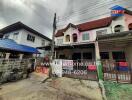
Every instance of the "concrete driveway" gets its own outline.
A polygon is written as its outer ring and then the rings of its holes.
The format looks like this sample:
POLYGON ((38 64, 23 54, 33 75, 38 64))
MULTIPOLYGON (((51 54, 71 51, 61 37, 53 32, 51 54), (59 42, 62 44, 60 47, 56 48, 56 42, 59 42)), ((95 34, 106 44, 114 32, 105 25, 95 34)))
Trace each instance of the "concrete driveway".
POLYGON ((101 92, 99 88, 98 83, 95 81, 83 80, 68 78, 64 78, 66 77, 61 78, 49 79, 44 83, 41 82, 43 78, 39 77, 41 76, 32 75, 32 77, 31 78, 22 80, 17 82, 9 83, 2 85, 0 91, 0 100, 102 100, 102 97, 101 92))

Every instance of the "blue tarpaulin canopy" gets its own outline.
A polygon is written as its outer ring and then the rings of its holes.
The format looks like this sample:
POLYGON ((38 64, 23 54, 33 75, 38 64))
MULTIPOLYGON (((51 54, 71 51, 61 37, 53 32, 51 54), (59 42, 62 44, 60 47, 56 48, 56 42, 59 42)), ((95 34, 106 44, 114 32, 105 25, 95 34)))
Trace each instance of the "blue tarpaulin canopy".
POLYGON ((4 49, 16 51, 30 53, 40 53, 37 49, 32 47, 18 44, 13 40, 9 39, 0 39, 0 49, 4 49))

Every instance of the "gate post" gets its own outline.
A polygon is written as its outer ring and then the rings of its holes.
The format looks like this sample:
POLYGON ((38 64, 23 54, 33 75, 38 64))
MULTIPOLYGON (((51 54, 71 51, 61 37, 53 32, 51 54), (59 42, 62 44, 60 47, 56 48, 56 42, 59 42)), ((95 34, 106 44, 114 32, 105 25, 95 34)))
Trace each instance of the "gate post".
POLYGON ((103 76, 102 65, 100 58, 99 46, 97 40, 95 43, 95 54, 96 58, 95 56, 96 60, 96 63, 98 76, 99 80, 103 80, 103 76))

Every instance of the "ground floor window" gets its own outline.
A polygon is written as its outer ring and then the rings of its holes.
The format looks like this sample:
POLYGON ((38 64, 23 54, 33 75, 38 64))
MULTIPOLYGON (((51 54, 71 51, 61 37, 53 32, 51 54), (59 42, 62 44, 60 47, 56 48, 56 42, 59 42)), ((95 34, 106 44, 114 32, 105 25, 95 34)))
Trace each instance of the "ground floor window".
POLYGON ((125 53, 126 52, 120 51, 115 51, 113 52, 112 53, 113 59, 117 61, 125 61, 126 60, 125 53))
POLYGON ((109 52, 100 52, 101 59, 109 59, 109 52))

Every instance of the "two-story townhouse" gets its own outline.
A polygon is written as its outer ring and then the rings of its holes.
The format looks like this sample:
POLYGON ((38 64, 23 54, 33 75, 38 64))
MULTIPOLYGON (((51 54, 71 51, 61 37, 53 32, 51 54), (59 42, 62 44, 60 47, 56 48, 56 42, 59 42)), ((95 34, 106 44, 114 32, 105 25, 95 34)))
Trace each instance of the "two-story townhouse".
POLYGON ((70 59, 77 60, 81 59, 90 60, 95 60, 95 50, 94 43, 96 40, 96 33, 101 34, 105 34, 110 31, 111 31, 110 27, 109 27, 112 21, 112 19, 111 17, 107 17, 105 18, 101 18, 103 19, 96 20, 89 22, 83 23, 78 25, 74 25, 70 23, 66 28, 59 30, 58 31, 55 36, 56 36, 55 41, 57 47, 56 48, 56 58, 62 59, 70 59))
MULTIPOLYGON (((57 31, 57 32, 55 36, 55 45, 56 43, 55 51, 55 55, 57 59, 68 59, 77 60, 81 59, 91 60, 95 60, 95 47, 94 42, 98 40, 99 44, 100 53, 101 59, 111 60, 120 61, 132 61, 132 54, 130 51, 132 50, 132 46, 131 41, 132 41, 131 32, 130 30, 132 30, 132 12, 126 9, 124 9, 124 11, 123 16, 119 16, 115 17, 112 16, 96 20, 84 23, 78 25, 74 25, 70 23, 66 28, 57 31)), ((114 7, 115 9, 117 8, 115 7, 114 7)))
MULTIPOLYGON (((24 24, 20 22, 16 22, 18 23, 15 23, 4 28, 0 30, 0 34, 4 35, 3 36, 3 39, 9 39, 13 40, 18 44, 32 47, 36 48, 36 47, 48 45, 51 41, 52 40, 42 34, 31 28, 24 24)), ((39 50, 39 52, 42 54, 39 56, 44 57, 44 55, 45 55, 49 52, 47 52, 43 50, 39 50)))

